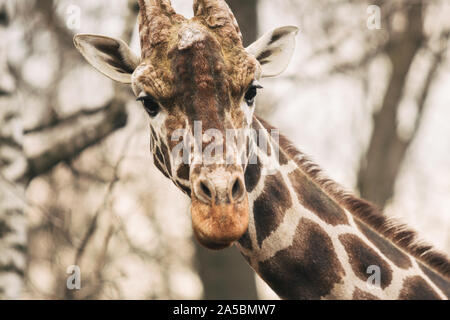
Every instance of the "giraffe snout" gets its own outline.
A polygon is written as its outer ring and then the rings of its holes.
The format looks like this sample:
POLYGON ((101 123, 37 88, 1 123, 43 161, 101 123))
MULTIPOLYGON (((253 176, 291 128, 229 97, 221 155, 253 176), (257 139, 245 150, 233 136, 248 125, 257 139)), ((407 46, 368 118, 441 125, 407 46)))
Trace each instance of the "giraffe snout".
POLYGON ((242 174, 235 174, 228 177, 228 179, 219 179, 219 181, 215 181, 206 177, 200 178, 194 187, 194 191, 195 195, 199 200, 211 205, 230 204, 239 203, 243 201, 245 197, 245 189, 242 174))
POLYGON ((242 172, 231 172, 224 170, 218 170, 218 172, 207 170, 196 177, 191 181, 192 189, 191 200, 192 198, 191 213, 194 233, 198 241, 207 248, 214 249, 222 249, 228 247, 236 241, 239 240, 246 231, 248 226, 248 201, 242 172))

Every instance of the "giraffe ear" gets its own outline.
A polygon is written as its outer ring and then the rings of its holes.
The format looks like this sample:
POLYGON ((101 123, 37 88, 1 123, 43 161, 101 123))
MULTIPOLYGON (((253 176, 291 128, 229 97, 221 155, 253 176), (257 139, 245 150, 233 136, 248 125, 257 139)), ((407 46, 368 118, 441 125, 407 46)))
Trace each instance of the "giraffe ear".
POLYGON ((293 55, 295 47, 295 37, 300 29, 294 26, 284 26, 286 27, 277 28, 267 33, 255 42, 245 49, 258 60, 262 68, 262 77, 272 77, 277 76, 283 72, 287 67, 293 55))
POLYGON ((113 80, 127 84, 131 83, 131 75, 139 64, 140 59, 136 54, 132 52, 128 45, 123 40, 97 35, 83 34, 79 34, 74 37, 74 42, 75 46, 83 56, 92 66, 105 75, 113 80))

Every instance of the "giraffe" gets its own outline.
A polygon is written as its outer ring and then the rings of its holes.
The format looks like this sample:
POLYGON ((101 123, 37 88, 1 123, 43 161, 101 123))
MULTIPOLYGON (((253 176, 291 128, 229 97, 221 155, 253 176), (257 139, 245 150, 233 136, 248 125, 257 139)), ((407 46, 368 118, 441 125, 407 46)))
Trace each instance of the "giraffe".
POLYGON ((75 45, 88 62, 111 79, 128 84, 149 115, 151 149, 156 167, 191 199, 191 217, 194 236, 206 248, 218 250, 235 244, 254 271, 283 299, 448 299, 450 295, 450 262, 446 256, 416 239, 416 234, 405 226, 388 218, 373 205, 345 190, 337 183, 326 177, 322 170, 282 135, 272 134, 276 129, 254 114, 256 96, 261 87, 258 80, 279 75, 285 70, 293 54, 298 28, 291 26, 281 27, 269 32, 247 48, 243 48, 240 30, 232 12, 224 0, 194 0, 194 18, 188 19, 176 13, 169 0, 139 0, 140 11, 138 16, 141 50, 141 56, 136 56, 122 40, 97 35, 79 34, 74 39, 75 45), (241 138, 232 137, 231 142, 223 138, 227 133, 242 130, 241 138), (220 148, 227 150, 225 157, 242 161, 225 161, 220 148), (203 151, 209 151, 210 157, 204 157, 203 151))

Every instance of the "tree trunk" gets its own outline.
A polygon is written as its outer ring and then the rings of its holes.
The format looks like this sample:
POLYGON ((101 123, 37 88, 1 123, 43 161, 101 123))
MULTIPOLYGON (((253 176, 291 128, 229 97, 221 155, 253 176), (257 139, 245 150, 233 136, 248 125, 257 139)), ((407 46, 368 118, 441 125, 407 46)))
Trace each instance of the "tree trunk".
MULTIPOLYGON (((6 55, 7 51, 6 44, 0 43, 0 300, 7 299, 16 299, 21 297, 24 279, 24 273, 26 262, 26 237, 27 221, 25 215, 26 204, 25 199, 25 181, 24 176, 27 170, 27 162, 23 150, 23 132, 21 122, 21 118, 14 80, 10 73, 6 55)), ((0 38, 4 38, 10 19, 5 7, 0 5, 0 38)))
POLYGON ((244 38, 244 46, 247 46, 256 40, 258 35, 258 13, 257 9, 258 5, 258 0, 227 0, 227 1, 237 20, 244 38))
MULTIPOLYGON (((231 248, 216 252, 203 248, 194 240, 196 244, 196 255, 198 271, 203 284, 204 294, 204 299, 257 299, 256 285, 254 272, 245 261, 235 246, 231 248)), ((244 44, 247 45, 256 40, 258 27, 257 20, 257 0, 226 0, 233 11, 240 26, 244 39, 244 44)))
POLYGON ((253 300, 257 299, 255 276, 254 272, 247 263, 235 246, 219 251, 212 251, 202 247, 201 247, 195 239, 196 247, 197 268, 203 284, 204 299, 213 300, 227 300, 231 299, 236 300, 253 300))
MULTIPOLYGON (((413 61, 423 42, 423 2, 415 2, 414 4, 408 5, 404 8, 408 25, 400 34, 392 36, 387 46, 386 53, 390 60, 392 67, 392 71, 380 111, 374 115, 374 127, 367 153, 362 160, 358 176, 358 186, 362 197, 384 208, 389 199, 393 196, 396 179, 408 148, 414 137, 414 134, 407 139, 402 139, 397 132, 397 114, 406 82, 407 76, 413 61)), ((421 101, 422 105, 418 106, 420 111, 425 101, 421 101)))

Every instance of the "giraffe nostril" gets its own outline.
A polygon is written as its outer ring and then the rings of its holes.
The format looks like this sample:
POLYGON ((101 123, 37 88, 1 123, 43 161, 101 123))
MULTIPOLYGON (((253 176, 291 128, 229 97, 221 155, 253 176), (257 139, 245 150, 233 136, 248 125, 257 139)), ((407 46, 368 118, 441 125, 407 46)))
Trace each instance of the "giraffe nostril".
POLYGON ((240 201, 242 197, 244 194, 244 189, 242 181, 238 176, 234 181, 232 185, 231 196, 232 194, 232 199, 235 201, 240 201))
POLYGON ((241 203, 244 199, 246 194, 245 188, 242 177, 238 175, 227 176, 225 180, 220 178, 213 180, 203 177, 198 180, 195 185, 194 192, 197 199, 208 205, 218 205, 234 203, 235 204, 241 203))
POLYGON ((209 200, 213 199, 212 198, 212 194, 211 190, 208 185, 204 181, 200 181, 200 188, 201 192, 205 198, 206 197, 209 200))

